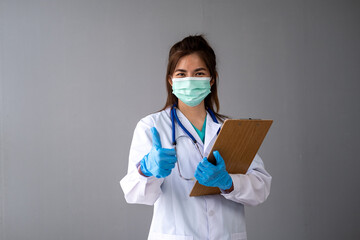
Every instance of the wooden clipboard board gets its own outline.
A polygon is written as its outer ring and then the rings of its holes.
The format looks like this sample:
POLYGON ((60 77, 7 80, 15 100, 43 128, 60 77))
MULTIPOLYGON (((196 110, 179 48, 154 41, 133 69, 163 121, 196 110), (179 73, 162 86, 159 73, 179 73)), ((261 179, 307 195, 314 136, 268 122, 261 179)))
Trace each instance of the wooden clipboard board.
MULTIPOLYGON (((236 120, 228 119, 224 123, 208 157, 209 162, 215 163, 216 161, 213 155, 213 151, 218 150, 223 158, 227 169, 228 173, 239 174, 245 174, 259 149, 273 121, 271 120, 243 119, 236 120)), ((189 196, 198 196, 216 194, 222 193, 218 187, 208 187, 201 185, 197 180, 189 196)))

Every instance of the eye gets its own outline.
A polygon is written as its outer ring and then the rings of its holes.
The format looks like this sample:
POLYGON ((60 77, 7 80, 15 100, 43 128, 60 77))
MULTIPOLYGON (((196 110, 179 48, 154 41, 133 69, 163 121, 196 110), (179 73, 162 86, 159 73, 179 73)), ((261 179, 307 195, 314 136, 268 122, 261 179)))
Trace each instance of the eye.
POLYGON ((206 74, 202 72, 198 72, 194 75, 198 76, 202 76, 206 74))
POLYGON ((174 76, 181 77, 185 76, 185 74, 180 72, 178 73, 174 76))

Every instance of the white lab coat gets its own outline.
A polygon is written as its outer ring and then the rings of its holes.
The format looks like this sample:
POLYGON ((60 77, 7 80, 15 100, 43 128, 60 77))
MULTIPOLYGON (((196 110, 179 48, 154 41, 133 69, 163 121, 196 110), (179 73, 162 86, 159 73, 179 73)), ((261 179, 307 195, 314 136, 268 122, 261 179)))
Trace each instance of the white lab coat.
MULTIPOLYGON (((244 205, 257 205, 265 201, 269 194, 271 182, 271 176, 267 172, 260 157, 256 155, 249 169, 247 174, 230 174, 234 185, 234 190, 228 194, 212 195, 197 197, 188 197, 194 183, 180 178, 177 164, 168 177, 158 179, 154 177, 144 177, 139 174, 137 168, 140 161, 150 150, 152 146, 152 135, 150 129, 155 126, 159 133, 163 148, 172 148, 172 131, 170 115, 170 107, 160 112, 152 114, 144 118, 138 123, 134 132, 129 158, 128 174, 120 181, 127 203, 154 205, 154 211, 148 239, 170 240, 186 240, 197 239, 202 240, 207 239, 211 240, 232 239, 247 239, 244 212, 244 205)), ((198 164, 202 159, 198 151, 188 138, 187 141, 183 141, 177 145, 177 156, 183 176, 188 177, 193 176, 198 164)), ((207 117, 204 145, 191 124, 183 114, 177 109, 178 117, 187 130, 196 138, 203 156, 208 156, 215 141, 220 124, 214 122, 208 112, 207 117)), ((176 138, 186 134, 176 123, 176 138)))

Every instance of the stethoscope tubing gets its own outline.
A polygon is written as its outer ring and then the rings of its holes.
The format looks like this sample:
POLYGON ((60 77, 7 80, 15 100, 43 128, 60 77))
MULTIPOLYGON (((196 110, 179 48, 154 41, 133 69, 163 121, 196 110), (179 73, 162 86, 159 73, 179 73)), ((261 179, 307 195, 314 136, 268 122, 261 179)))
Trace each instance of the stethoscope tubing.
MULTIPOLYGON (((192 141, 200 155, 203 160, 203 156, 201 152, 197 142, 193 135, 185 128, 179 119, 176 112, 176 104, 174 104, 171 109, 170 115, 171 119, 172 127, 172 143, 176 153, 177 151, 177 149, 176 144, 177 144, 175 136, 175 121, 177 122, 182 129, 192 141)), ((179 161, 177 161, 178 169, 179 174, 182 179, 189 181, 195 180, 195 177, 190 178, 186 178, 183 176, 182 175, 180 170, 179 161)), ((209 107, 207 110, 209 113, 212 119, 215 123, 218 123, 218 121, 215 116, 215 115, 209 107)), ((217 135, 219 132, 218 130, 217 135)))
MULTIPOLYGON (((196 144, 197 142, 193 135, 185 128, 179 119, 176 112, 176 104, 174 104, 171 109, 171 113, 172 131, 172 143, 175 147, 176 146, 175 133, 175 121, 176 121, 185 133, 190 137, 192 141, 196 144)), ((218 123, 218 121, 213 111, 209 108, 207 108, 207 110, 209 113, 212 119, 215 123, 218 123)))

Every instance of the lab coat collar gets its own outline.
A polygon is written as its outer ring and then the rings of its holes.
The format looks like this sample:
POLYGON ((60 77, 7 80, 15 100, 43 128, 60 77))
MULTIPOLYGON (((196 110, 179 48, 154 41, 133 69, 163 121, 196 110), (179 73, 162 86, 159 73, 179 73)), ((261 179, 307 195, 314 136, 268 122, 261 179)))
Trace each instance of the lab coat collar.
MULTIPOLYGON (((179 119, 182 123, 188 130, 191 134, 193 134, 197 141, 197 139, 196 137, 191 130, 191 128, 188 129, 188 125, 187 127, 186 123, 189 122, 185 116, 177 109, 177 114, 179 119)), ((181 136, 187 136, 187 135, 182 129, 179 124, 178 124, 175 119, 175 139, 176 139, 181 136)), ((165 109, 166 113, 168 116, 170 120, 170 131, 172 131, 171 114, 171 107, 169 107, 165 109)))
MULTIPOLYGON (((209 151, 212 149, 208 149, 209 145, 213 142, 213 139, 217 137, 217 135, 218 131, 221 126, 221 124, 213 121, 208 111, 207 113, 207 120, 205 133, 204 150, 205 154, 208 154, 208 150, 209 151)), ((211 145, 212 147, 212 144, 211 145)))

